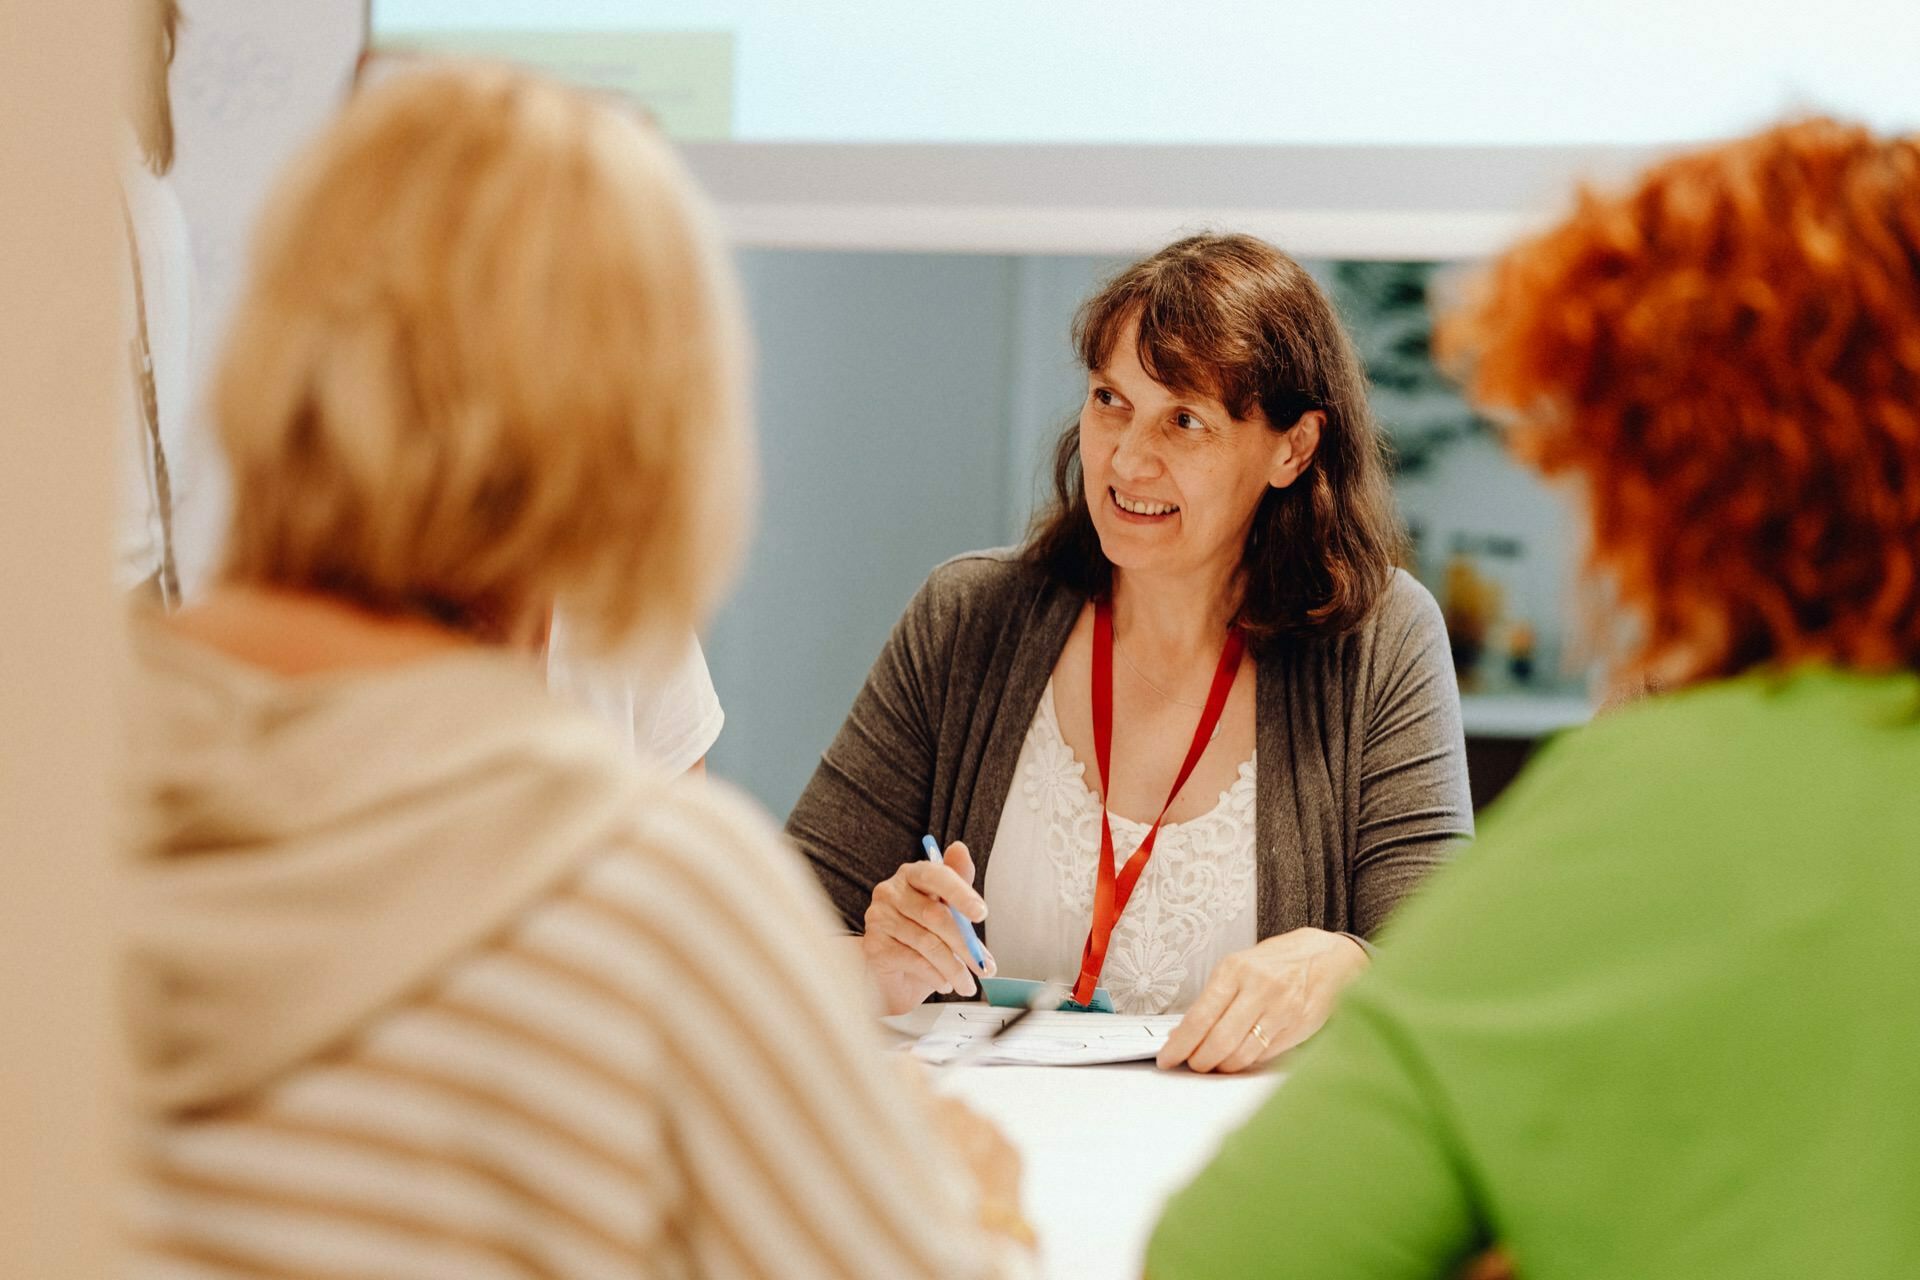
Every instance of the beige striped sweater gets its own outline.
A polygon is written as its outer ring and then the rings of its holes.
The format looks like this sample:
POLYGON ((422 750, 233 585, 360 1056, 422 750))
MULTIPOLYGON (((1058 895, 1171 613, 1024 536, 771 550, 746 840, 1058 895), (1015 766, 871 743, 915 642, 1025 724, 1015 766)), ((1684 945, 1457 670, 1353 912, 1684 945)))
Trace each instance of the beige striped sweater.
POLYGON ((605 1280, 660 1276, 896 1277, 993 1275, 1008 1260, 973 1226, 968 1195, 934 1149, 923 1114, 879 1049, 850 963, 827 942, 832 922, 810 881, 762 818, 720 788, 641 777, 585 718, 545 700, 535 676, 506 659, 471 656, 368 677, 283 680, 146 630, 135 719, 136 797, 143 819, 132 920, 133 1028, 146 1104, 132 1223, 143 1280, 378 1277, 384 1280, 605 1280))

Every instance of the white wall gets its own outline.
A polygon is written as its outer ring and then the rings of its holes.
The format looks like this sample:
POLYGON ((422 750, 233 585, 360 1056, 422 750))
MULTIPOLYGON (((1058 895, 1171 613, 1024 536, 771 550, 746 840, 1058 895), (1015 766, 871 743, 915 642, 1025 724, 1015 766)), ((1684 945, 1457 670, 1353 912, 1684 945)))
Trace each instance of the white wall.
POLYGON ((1012 391, 1009 406, 1009 467, 1006 479, 1011 518, 1005 541, 1019 541, 1027 526, 1030 512, 1050 497, 1052 461, 1059 434, 1078 409, 1086 393, 1086 380, 1069 338, 1072 319, 1081 303, 1110 275, 1125 265, 1126 259, 1077 256, 1015 258, 1016 292, 1010 326, 1015 350, 1012 391))
POLYGON ((1330 0, 1258 5, 1216 0, 1170 5, 1158 0, 987 0, 903 8, 890 0, 404 0, 375 0, 375 25, 384 32, 474 31, 709 32, 733 41, 734 56, 708 73, 731 82, 736 137, 765 141, 990 143, 1013 142, 1336 145, 1629 143, 1662 145, 1727 135, 1812 99, 1893 128, 1920 125, 1912 92, 1913 16, 1910 0, 1825 0, 1816 22, 1796 0, 1564 0, 1522 5, 1508 0, 1330 0))
POLYGON ((195 263, 194 314, 195 422, 186 456, 176 462, 176 536, 183 581, 191 592, 212 568, 225 515, 226 486, 205 428, 204 388, 243 277, 251 229, 272 180, 343 99, 360 48, 364 20, 362 0, 181 0, 185 20, 172 77, 178 146, 173 180, 187 219, 195 263))
POLYGON ((755 385, 761 448, 762 494, 748 567, 708 638, 708 656, 729 720, 710 763, 782 815, 796 798, 900 611, 931 567, 956 552, 1004 543, 1011 516, 1006 488, 1014 271, 1006 258, 752 253, 741 260, 759 352, 755 385))

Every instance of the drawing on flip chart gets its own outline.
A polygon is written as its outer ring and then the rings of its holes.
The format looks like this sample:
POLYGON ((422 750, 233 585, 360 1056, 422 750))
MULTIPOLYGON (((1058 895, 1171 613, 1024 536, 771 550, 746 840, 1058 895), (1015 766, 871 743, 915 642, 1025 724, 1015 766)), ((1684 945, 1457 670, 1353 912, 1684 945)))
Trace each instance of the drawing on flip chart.
POLYGON ((1046 1065, 1092 1065, 1153 1059, 1181 1018, 1179 1014, 1144 1016, 1051 1011, 1033 1012, 996 1040, 991 1037, 1018 1010, 975 1005, 950 1007, 942 1011, 931 1030, 921 1037, 912 1050, 921 1060, 938 1064, 964 1058, 969 1064, 1046 1065))

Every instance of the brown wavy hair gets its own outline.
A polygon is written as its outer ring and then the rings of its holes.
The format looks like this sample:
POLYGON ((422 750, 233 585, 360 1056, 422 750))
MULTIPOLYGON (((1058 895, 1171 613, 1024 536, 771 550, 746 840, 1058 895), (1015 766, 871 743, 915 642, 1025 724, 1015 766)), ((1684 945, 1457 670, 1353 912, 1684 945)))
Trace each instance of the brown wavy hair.
POLYGON ((1622 656, 1623 672, 1678 683, 1815 660, 1861 669, 1920 668, 1920 140, 1878 138, 1863 128, 1817 117, 1664 162, 1623 195, 1583 193, 1571 218, 1499 259, 1440 330, 1440 351, 1463 370, 1470 397, 1511 417, 1513 450, 1543 473, 1582 481, 1591 521, 1590 571, 1611 584, 1643 630, 1622 656))
MULTIPOLYGON (((1185 238, 1122 270, 1079 309, 1072 332, 1078 356, 1089 372, 1103 366, 1129 322, 1138 320, 1138 356, 1145 371, 1164 387, 1214 397, 1238 420, 1258 409, 1273 430, 1285 432, 1312 409, 1325 414, 1317 450, 1304 472, 1288 487, 1266 491, 1243 552, 1244 592, 1237 623, 1255 641, 1343 634, 1364 620, 1390 581, 1401 538, 1387 478, 1384 444, 1370 409, 1362 366, 1329 300, 1310 275, 1285 253, 1251 236, 1208 234, 1185 238)), ((1036 518, 1024 553, 1068 586, 1095 596, 1109 591, 1113 574, 1093 525, 1081 471, 1077 416, 1055 447, 1053 500, 1036 518)))

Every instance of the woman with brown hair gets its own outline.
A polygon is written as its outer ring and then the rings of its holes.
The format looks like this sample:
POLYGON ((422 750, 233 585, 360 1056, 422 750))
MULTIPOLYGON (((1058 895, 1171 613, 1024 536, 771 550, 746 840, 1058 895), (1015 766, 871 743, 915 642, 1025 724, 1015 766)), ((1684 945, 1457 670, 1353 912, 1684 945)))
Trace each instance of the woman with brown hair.
POLYGON ((1216 1276, 1435 1277, 1497 1243, 1519 1276, 1546 1278, 1910 1277, 1920 1272, 1920 857, 1920 207, 1920 142, 1817 118, 1667 161, 1621 194, 1587 194, 1564 222, 1503 257, 1443 335, 1466 360, 1473 397, 1515 415, 1514 448, 1546 474, 1574 482, 1590 524, 1590 563, 1637 622, 1620 674, 1655 676, 1661 691, 1550 744, 1487 816, 1477 847, 1396 922, 1393 945, 1271 1103, 1172 1206, 1148 1257, 1153 1280, 1216 1276))
POLYGON ((1056 498, 1021 551, 966 554, 937 569, 905 613, 790 820, 893 1013, 938 993, 973 994, 976 974, 1067 980, 1083 1005, 1104 990, 1122 1012, 1188 1011, 1160 1061, 1207 1070, 1251 1069, 1313 1033, 1341 987, 1367 964, 1366 936, 1471 827, 1458 705, 1441 618, 1430 596, 1392 563, 1398 535, 1362 371, 1326 297, 1295 261, 1250 236, 1200 235, 1177 242, 1124 270, 1081 309, 1074 336, 1088 379, 1087 400, 1057 449, 1056 498), (987 963, 973 963, 949 908, 986 925, 987 963), (919 859, 922 835, 945 842, 945 865, 919 859))

